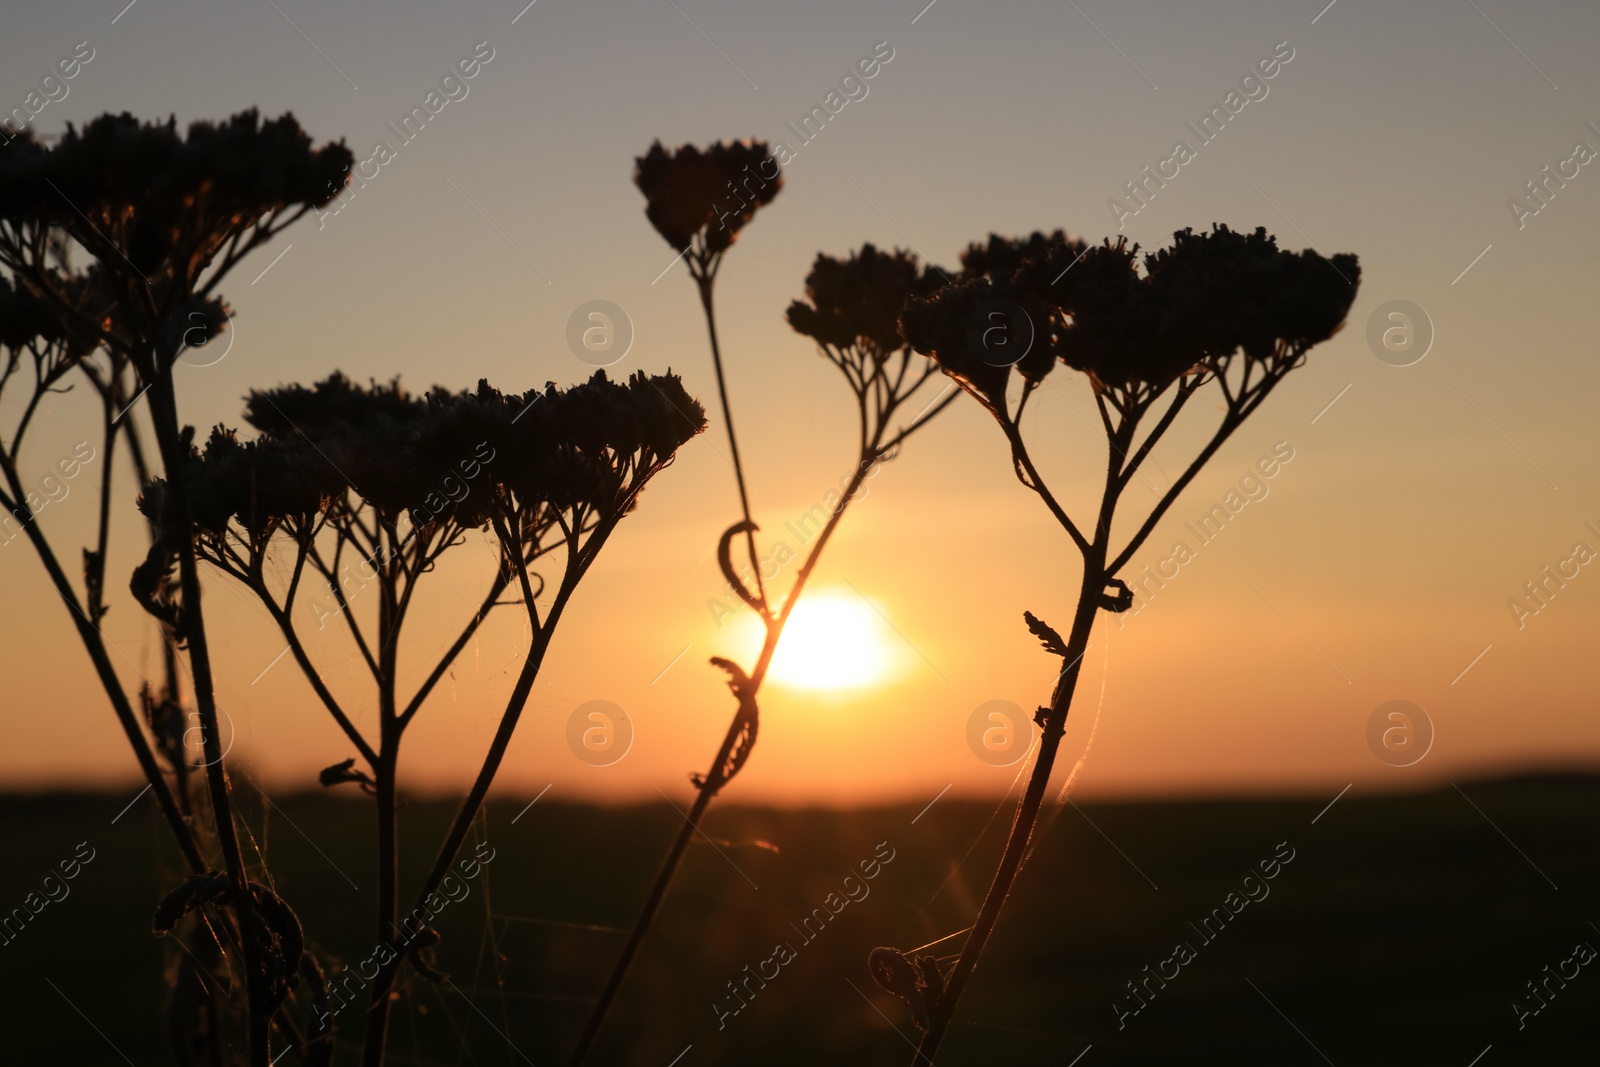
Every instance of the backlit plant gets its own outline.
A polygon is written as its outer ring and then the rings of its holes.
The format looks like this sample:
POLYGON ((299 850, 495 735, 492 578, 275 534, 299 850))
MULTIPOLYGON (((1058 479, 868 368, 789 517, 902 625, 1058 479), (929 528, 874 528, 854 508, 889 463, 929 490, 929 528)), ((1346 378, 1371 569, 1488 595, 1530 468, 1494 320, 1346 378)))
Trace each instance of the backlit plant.
MULTIPOLYGON (((162 469, 169 477, 182 472, 189 453, 172 380, 182 354, 211 342, 228 322, 218 286, 244 258, 341 189, 351 156, 341 143, 316 148, 291 115, 263 122, 252 109, 219 123, 197 122, 181 133, 175 122, 142 124, 130 115, 104 115, 46 148, 28 134, 13 138, 0 158, 0 263, 38 321, 32 335, 75 359, 102 398, 104 473, 109 477, 112 446, 130 405, 143 398, 162 469), (66 267, 72 249, 85 251, 94 263, 82 274, 66 267), (98 363, 83 359, 99 350, 98 363)), ((58 591, 72 608, 78 630, 192 873, 174 893, 189 901, 230 912, 237 944, 218 954, 237 956, 245 981, 246 1048, 253 1067, 268 1065, 274 1016, 299 979, 298 929, 286 904, 247 868, 230 799, 195 552, 185 541, 163 566, 143 576, 146 603, 160 604, 171 642, 186 653, 203 745, 206 791, 223 876, 213 874, 188 821, 180 758, 168 761, 179 774, 179 789, 168 788, 109 665, 97 621, 104 612, 105 506, 96 547, 85 552, 85 602, 80 602, 35 526, 30 536, 58 591)), ((153 727, 168 756, 178 697, 174 672, 164 692, 145 693, 153 727)), ((170 501, 171 514, 186 525, 191 503, 180 487, 170 501)), ((192 1025, 215 1031, 220 1024, 211 1007, 196 1006, 211 1016, 192 1025)), ((36 364, 53 376, 66 365, 49 355, 36 364)), ((277 1025, 297 1044, 293 1022, 283 1015, 277 1025)), ((137 431, 121 431, 131 451, 139 448, 137 431)), ((11 442, 13 463, 23 423, 11 442)))
MULTIPOLYGON (((392 988, 402 965, 437 979, 422 952, 438 941, 428 909, 465 840, 505 754, 558 624, 578 584, 646 486, 705 425, 703 409, 671 373, 613 382, 601 371, 581 385, 506 396, 483 382, 472 392, 409 395, 396 384, 360 387, 337 374, 311 388, 291 386, 251 394, 245 418, 259 433, 253 441, 218 427, 187 468, 187 496, 195 502, 191 539, 198 554, 249 588, 266 608, 318 698, 358 754, 323 771, 323 785, 358 784, 375 798, 379 879, 374 930, 377 945, 396 946, 371 982, 365 1021, 365 1063, 384 1062, 392 988), (523 606, 532 638, 481 768, 409 910, 401 912, 397 778, 401 740, 442 678, 496 606, 523 606), (448 552, 476 528, 492 532, 498 564, 486 595, 413 692, 401 693, 401 638, 419 588, 448 552), (331 592, 337 608, 299 612, 346 629, 373 688, 378 717, 376 738, 362 732, 311 657, 297 618, 297 603, 319 586, 331 592)), ((156 482, 141 501, 149 513, 161 518, 172 494, 167 483, 156 482)), ((317 1037, 328 1035, 332 1021, 322 1012, 317 1037)))
POLYGON ((880 251, 869 243, 844 260, 819 254, 806 280, 806 295, 788 307, 787 321, 842 373, 855 400, 857 416, 856 462, 849 479, 800 564, 787 595, 775 598, 766 587, 727 390, 713 307, 713 287, 723 256, 758 207, 771 201, 781 186, 779 167, 760 142, 666 151, 658 142, 637 164, 636 181, 647 200, 647 217, 667 241, 684 252, 704 310, 743 515, 721 535, 718 552, 719 565, 731 589, 760 619, 765 630, 761 651, 749 669, 719 656, 711 662, 726 672, 737 703, 734 715, 707 773, 692 775, 697 794, 582 1032, 571 1062, 575 1066, 585 1060, 711 801, 747 763, 759 729, 758 695, 785 627, 826 546, 865 480, 884 462, 893 459, 904 441, 948 406, 959 394, 932 397, 916 411, 907 405, 937 373, 936 365, 915 355, 899 331, 898 312, 908 297, 931 292, 945 277, 937 267, 919 265, 911 253, 880 251), (734 563, 734 540, 743 541, 749 564, 734 563))
POLYGON ((998 868, 957 962, 947 973, 935 958, 876 948, 868 964, 879 985, 905 999, 924 1035, 914 1063, 932 1063, 1024 860, 1056 758, 1090 633, 1101 611, 1124 612, 1133 598, 1119 574, 1200 469, 1289 373, 1304 364, 1308 350, 1339 331, 1361 279, 1356 256, 1284 252, 1263 228, 1246 235, 1219 225, 1209 233, 1178 232, 1171 246, 1143 257, 1122 239, 1090 248, 1059 235, 973 246, 966 262, 984 273, 908 302, 901 325, 912 347, 930 357, 994 417, 1009 444, 1014 475, 1039 497, 1078 550, 1083 563, 1076 609, 1066 636, 1026 611, 1027 627, 1062 664, 1048 704, 1038 709, 1039 747, 998 868), (1107 440, 1105 477, 1089 525, 1074 520, 1043 479, 1030 453, 1021 424, 1029 400, 1058 363, 1087 377, 1107 440), (1201 446, 1149 512, 1120 527, 1115 521, 1122 494, 1185 410, 1219 412, 1201 446))

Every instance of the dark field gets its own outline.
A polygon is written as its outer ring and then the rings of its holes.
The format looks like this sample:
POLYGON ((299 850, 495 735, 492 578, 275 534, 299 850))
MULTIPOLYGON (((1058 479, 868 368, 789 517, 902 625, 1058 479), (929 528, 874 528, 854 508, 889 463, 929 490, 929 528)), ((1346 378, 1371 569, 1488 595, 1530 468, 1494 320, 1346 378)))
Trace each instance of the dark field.
MULTIPOLYGON (((1367 798, 1353 790, 1313 823, 1330 799, 1089 804, 1064 808, 1046 829, 966 998, 940 1064, 1063 1064, 1114 1064, 1589 1064, 1600 1062, 1600 960, 1555 979, 1581 941, 1600 949, 1599 777, 1469 783, 1427 795, 1367 798), (1270 881, 1243 882, 1257 865, 1292 853, 1270 881), (1236 891, 1237 916, 1196 929, 1236 891), (1519 1021, 1512 1004, 1538 1008, 1527 982, 1539 982, 1546 1008, 1519 1021), (1126 983, 1138 980, 1156 992, 1141 1012, 1126 983), (1173 955, 1178 941, 1194 953, 1181 967, 1173 955)), ((909 1064, 915 1030, 904 1004, 874 987, 864 961, 876 944, 911 948, 966 927, 993 865, 1010 806, 987 827, 994 807, 944 797, 912 825, 921 805, 848 811, 714 807, 706 830, 720 845, 694 848, 618 1005, 595 1063, 639 1065, 909 1064), (894 858, 808 942, 799 928, 874 852, 894 858), (738 1007, 726 984, 754 973, 782 942, 794 955, 719 1031, 718 1012, 738 1007)), ((450 985, 409 976, 392 1036, 396 1064, 559 1064, 605 970, 680 817, 666 805, 620 809, 563 805, 548 795, 511 825, 526 800, 491 805, 485 833, 495 855, 465 897, 441 913, 438 963, 450 985)), ((112 825, 130 795, 0 798, 5 855, 0 908, 16 908, 81 841, 96 851, 69 889, 0 950, 5 1064, 171 1064, 163 1036, 164 971, 178 967, 178 942, 140 935, 175 868, 147 799, 112 825)), ((366 807, 323 795, 278 798, 275 811, 246 787, 251 827, 323 960, 361 961, 375 942, 364 906, 374 879, 366 807)), ((408 834, 405 884, 414 885, 453 804, 413 803, 402 812, 408 834)), ((357 1040, 359 1001, 339 1012, 347 1044, 357 1040)))

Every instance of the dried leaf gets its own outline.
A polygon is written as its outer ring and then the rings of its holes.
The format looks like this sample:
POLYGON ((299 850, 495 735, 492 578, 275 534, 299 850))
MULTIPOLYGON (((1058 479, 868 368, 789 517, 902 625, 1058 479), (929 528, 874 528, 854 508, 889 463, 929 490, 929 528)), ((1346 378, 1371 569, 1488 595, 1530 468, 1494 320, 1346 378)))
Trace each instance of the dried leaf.
POLYGON ((1044 649, 1050 653, 1064 657, 1068 655, 1067 647, 1058 632, 1030 612, 1025 610, 1024 615, 1029 629, 1040 641, 1044 649))

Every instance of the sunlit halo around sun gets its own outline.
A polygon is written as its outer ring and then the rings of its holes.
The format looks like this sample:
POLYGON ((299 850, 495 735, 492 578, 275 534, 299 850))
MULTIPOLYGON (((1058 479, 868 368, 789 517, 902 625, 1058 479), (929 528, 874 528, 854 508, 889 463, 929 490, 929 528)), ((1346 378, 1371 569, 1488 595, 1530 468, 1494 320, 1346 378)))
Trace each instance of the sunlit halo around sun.
MULTIPOLYGON (((840 690, 868 687, 886 680, 894 661, 885 636, 887 629, 881 616, 870 604, 855 594, 820 592, 803 596, 789 618, 768 673, 772 680, 790 687, 817 690, 840 690)), ((754 617, 747 614, 741 622, 740 643, 749 650, 747 662, 759 654, 764 629, 754 617)))

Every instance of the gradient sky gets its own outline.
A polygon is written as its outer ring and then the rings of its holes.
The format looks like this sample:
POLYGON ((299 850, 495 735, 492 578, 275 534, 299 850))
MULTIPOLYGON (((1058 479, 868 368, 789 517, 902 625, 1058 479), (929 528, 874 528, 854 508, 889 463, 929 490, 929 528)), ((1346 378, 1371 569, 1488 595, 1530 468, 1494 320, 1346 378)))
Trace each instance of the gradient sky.
MULTIPOLYGON (((842 255, 863 242, 914 248, 947 265, 970 239, 1061 227, 1095 240, 1117 231, 1106 202, 1174 143, 1281 41, 1295 58, 1123 231, 1150 247, 1184 226, 1269 227, 1287 247, 1359 253, 1365 277, 1345 331, 1318 349, 1203 471, 1134 563, 1151 563, 1279 441, 1295 450, 1269 487, 1135 616, 1102 617, 1068 728, 1063 773, 1082 755, 1080 794, 1410 788, 1477 774, 1600 763, 1596 700, 1600 567, 1587 567, 1520 629, 1506 601, 1600 526, 1593 313, 1600 166, 1588 166, 1520 229, 1507 200, 1583 141, 1600 150, 1600 11, 1587 4, 1288 2, 979 5, 962 0, 753 5, 721 0, 351 5, 275 0, 230 5, 114 0, 11 10, 0 46, 2 107, 14 106, 81 40, 95 57, 36 121, 45 134, 111 109, 181 120, 291 110, 318 140, 345 138, 361 158, 481 40, 495 51, 479 76, 336 217, 302 222, 232 276, 233 346, 219 364, 181 370, 182 405, 194 424, 236 423, 247 389, 345 373, 462 388, 482 377, 511 390, 587 376, 564 340, 568 315, 594 297, 625 307, 638 337, 618 371, 675 369, 711 407, 715 387, 693 288, 643 214, 631 161, 650 144, 754 136, 799 146, 781 193, 728 254, 717 296, 757 519, 774 532, 822 498, 852 464, 854 414, 844 383, 782 319, 817 251, 842 255), (1434 748, 1414 767, 1390 768, 1367 748, 1367 719, 1389 699, 1416 701, 1437 727, 1434 748), (1365 337, 1374 310, 1397 298, 1422 306, 1436 330, 1427 358, 1403 369, 1378 360, 1365 337), (786 131, 882 40, 895 51, 869 89, 804 147, 786 131)), ((966 719, 984 701, 1043 702, 1055 669, 1021 624, 1025 607, 1066 626, 1077 587, 1076 553, 1036 498, 1016 483, 994 423, 965 397, 886 466, 829 551, 813 588, 870 601, 888 618, 893 677, 875 688, 829 695, 768 685, 759 746, 729 797, 823 804, 1004 789, 1017 771, 977 761, 965 746, 966 719)), ((717 422, 651 488, 606 551, 565 619, 497 788, 617 798, 681 796, 721 739, 733 702, 706 657, 737 647, 705 607, 721 586, 711 549, 738 506, 717 422), (568 714, 589 699, 614 700, 637 724, 635 747, 615 766, 588 768, 564 744, 568 714)), ((134 764, 69 622, 22 540, 0 548, 6 725, 0 779, 12 785, 134 783, 134 764)), ((311 785, 316 770, 352 754, 287 657, 252 684, 279 649, 261 608, 220 577, 209 592, 220 699, 238 729, 233 758, 284 789, 311 785)), ((468 651, 407 740, 410 786, 457 793, 470 780, 510 685, 524 631, 509 610, 468 651)), ((1036 398, 1029 438, 1058 495, 1085 502, 1104 458, 1083 379, 1059 371, 1036 398)), ((417 665, 468 612, 462 595, 436 582, 407 642, 417 665)), ((155 660, 151 628, 124 596, 105 623, 132 680, 155 660)), ((70 449, 86 407, 60 397, 29 455, 37 466, 70 449)), ((85 481, 40 520, 72 546, 94 509, 85 481)), ((441 575, 474 598, 489 579, 489 554, 467 552, 441 575)), ((143 550, 129 482, 113 573, 126 574, 143 550)), ((349 649, 330 639, 316 654, 357 692, 349 649)))

